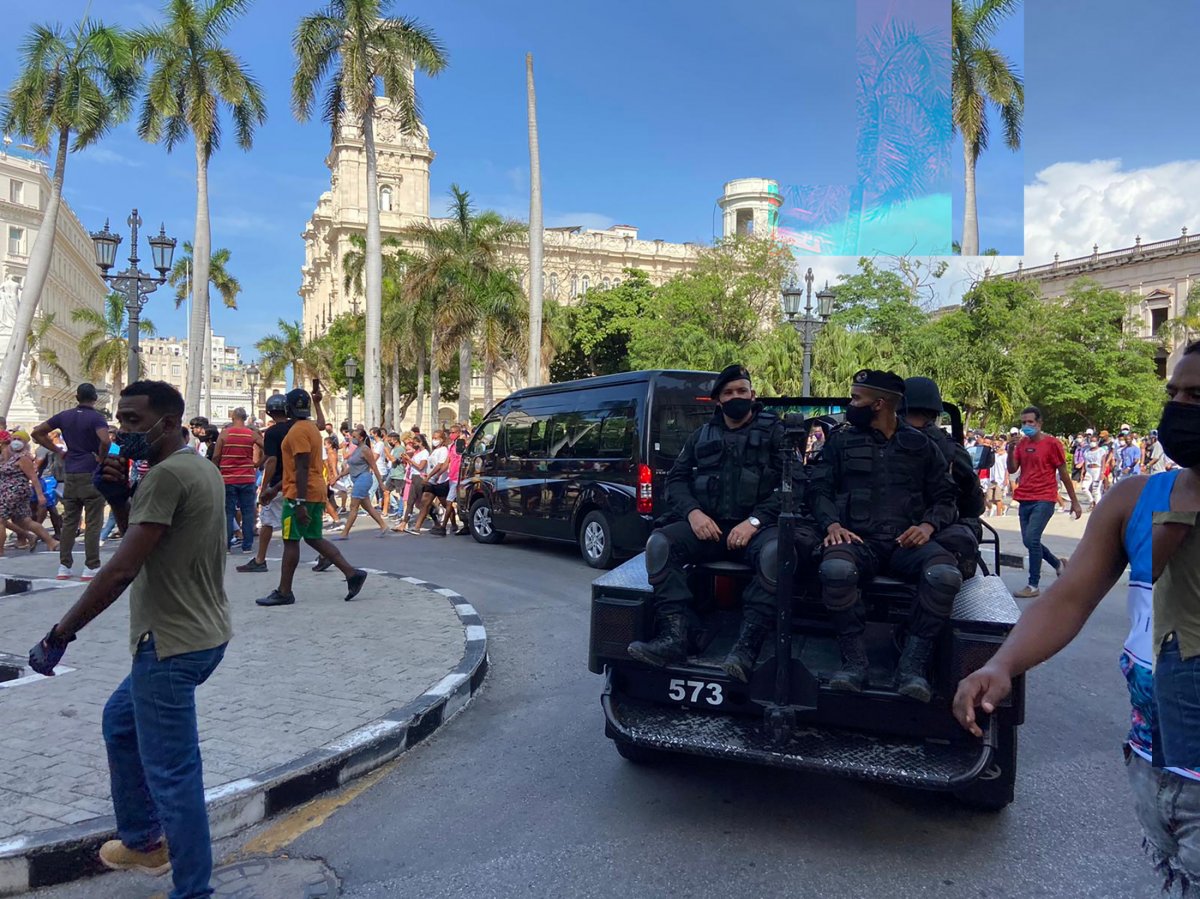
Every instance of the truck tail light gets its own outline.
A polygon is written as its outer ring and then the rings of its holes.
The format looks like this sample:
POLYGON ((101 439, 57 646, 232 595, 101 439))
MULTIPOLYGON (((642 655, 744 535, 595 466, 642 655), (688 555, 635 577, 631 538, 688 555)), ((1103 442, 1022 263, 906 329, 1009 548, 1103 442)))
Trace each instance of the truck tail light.
POLYGON ((641 514, 650 514, 653 510, 653 493, 652 470, 648 465, 640 464, 638 468, 637 504, 637 512, 641 514))

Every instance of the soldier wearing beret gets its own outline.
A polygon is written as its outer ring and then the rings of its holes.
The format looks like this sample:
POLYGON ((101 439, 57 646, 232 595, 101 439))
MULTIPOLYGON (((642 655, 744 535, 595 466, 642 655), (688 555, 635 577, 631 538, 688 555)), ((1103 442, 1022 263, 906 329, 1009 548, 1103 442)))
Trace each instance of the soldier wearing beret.
MULTIPOLYGON (((667 476, 666 489, 671 521, 653 532, 647 542, 645 560, 654 595, 657 637, 629 644, 628 652, 634 658, 658 668, 685 660, 688 641, 687 609, 692 599, 684 566, 694 562, 725 560, 744 561, 757 568, 771 535, 763 532, 778 519, 783 425, 779 418, 756 402, 749 373, 742 365, 730 365, 718 375, 710 396, 719 404, 711 419, 689 437, 667 476)), ((747 682, 764 640, 774 622, 773 565, 747 585, 743 595, 743 621, 739 637, 721 667, 731 676, 747 682)))
POLYGON ((903 695, 928 703, 932 692, 926 674, 934 641, 947 619, 963 579, 953 555, 932 538, 957 518, 954 489, 941 453, 925 435, 901 421, 897 412, 906 388, 902 379, 892 372, 862 370, 854 375, 845 423, 832 432, 813 468, 808 500, 819 530, 825 533, 819 573, 823 600, 835 625, 841 656, 841 668, 830 677, 831 689, 860 693, 867 681, 868 663, 864 639, 866 613, 859 586, 879 574, 917 582, 917 596, 896 675, 896 687, 903 695))

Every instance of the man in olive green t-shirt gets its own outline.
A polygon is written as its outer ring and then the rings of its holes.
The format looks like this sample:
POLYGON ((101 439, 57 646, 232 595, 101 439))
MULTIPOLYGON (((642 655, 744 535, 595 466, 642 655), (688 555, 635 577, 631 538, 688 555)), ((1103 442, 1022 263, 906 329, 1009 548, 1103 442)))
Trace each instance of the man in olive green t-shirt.
MULTIPOLYGON (((1200 526, 1200 511, 1171 510, 1153 513, 1153 646, 1156 653, 1154 679, 1163 766, 1173 768, 1200 769, 1200 659, 1200 526)), ((1198 486, 1189 484, 1184 471, 1172 494, 1172 504, 1185 505, 1187 488, 1198 486)))
POLYGON ((219 665, 231 634, 229 607, 223 584, 225 558, 224 484, 218 469, 188 446, 181 424, 185 403, 175 387, 161 381, 137 381, 121 392, 118 410, 120 457, 109 456, 103 465, 100 485, 126 537, 80 598, 30 654, 30 665, 41 674, 51 674, 74 635, 130 587, 131 674, 119 685, 104 708, 103 724, 118 837, 102 845, 99 858, 106 867, 161 874, 173 870, 174 896, 209 895, 212 861, 194 693, 219 665), (128 460, 146 460, 151 464, 129 503, 128 460))

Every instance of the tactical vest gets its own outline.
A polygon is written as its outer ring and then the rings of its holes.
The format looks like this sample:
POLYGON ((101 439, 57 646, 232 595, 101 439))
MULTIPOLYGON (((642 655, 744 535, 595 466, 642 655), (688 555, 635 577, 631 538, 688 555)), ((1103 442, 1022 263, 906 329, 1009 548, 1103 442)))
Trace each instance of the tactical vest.
POLYGON ((779 418, 773 413, 760 410, 748 426, 731 431, 712 420, 701 427, 694 449, 696 464, 693 474, 693 492, 706 514, 717 520, 733 521, 746 518, 757 505, 769 496, 775 485, 761 476, 771 462, 772 433, 779 425, 779 418))
POLYGON ((921 521, 926 512, 924 493, 924 475, 927 453, 937 450, 928 438, 916 429, 902 425, 888 443, 877 443, 870 432, 847 426, 838 429, 831 438, 834 452, 840 457, 840 481, 837 485, 835 498, 841 523, 850 530, 865 535, 885 534, 894 535, 921 521))
POLYGON ((931 423, 921 430, 925 433, 938 448, 948 465, 949 471, 956 490, 956 507, 961 518, 978 518, 987 509, 980 481, 973 467, 970 455, 964 447, 954 442, 942 429, 931 423))

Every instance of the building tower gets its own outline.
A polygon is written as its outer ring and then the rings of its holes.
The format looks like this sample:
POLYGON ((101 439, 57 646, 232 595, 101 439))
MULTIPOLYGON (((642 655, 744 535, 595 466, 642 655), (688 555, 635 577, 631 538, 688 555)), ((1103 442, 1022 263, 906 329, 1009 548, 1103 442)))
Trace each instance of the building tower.
POLYGON ((763 178, 743 178, 727 182, 718 201, 723 214, 722 237, 751 234, 759 236, 769 236, 777 228, 779 211, 783 201, 778 182, 763 178))

